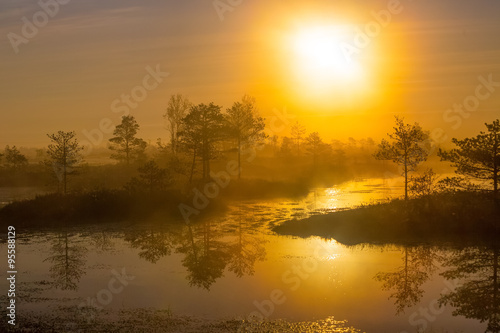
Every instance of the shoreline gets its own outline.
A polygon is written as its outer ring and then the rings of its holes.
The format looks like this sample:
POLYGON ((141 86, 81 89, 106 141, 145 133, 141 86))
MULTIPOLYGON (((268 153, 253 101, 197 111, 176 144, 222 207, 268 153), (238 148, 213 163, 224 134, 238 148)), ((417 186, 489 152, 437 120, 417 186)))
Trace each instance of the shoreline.
POLYGON ((380 203, 321 215, 317 215, 301 220, 289 220, 273 228, 274 232, 281 235, 295 236, 304 238, 315 236, 336 240, 346 245, 354 245, 363 243, 374 244, 391 244, 402 245, 420 243, 478 243, 495 241, 500 235, 500 209, 489 194, 470 192, 460 192, 458 193, 441 193, 416 199, 404 200, 396 199, 386 203, 380 203))
POLYGON ((16 224, 21 228, 26 228, 52 226, 70 226, 106 223, 118 223, 134 221, 149 220, 156 218, 170 221, 167 223, 185 223, 181 207, 195 213, 190 214, 190 220, 195 221, 205 216, 220 212, 224 212, 228 204, 237 200, 296 198, 306 196, 310 190, 305 184, 277 182, 255 179, 253 180, 234 180, 223 188, 218 188, 215 197, 210 193, 206 193, 207 186, 203 184, 194 185, 188 190, 184 192, 178 189, 172 189, 150 193, 146 192, 132 192, 121 189, 117 190, 101 189, 63 195, 59 193, 49 193, 37 195, 33 198, 14 201, 0 208, 0 224, 5 225, 16 224), (199 201, 203 201, 203 207, 199 206, 199 201))

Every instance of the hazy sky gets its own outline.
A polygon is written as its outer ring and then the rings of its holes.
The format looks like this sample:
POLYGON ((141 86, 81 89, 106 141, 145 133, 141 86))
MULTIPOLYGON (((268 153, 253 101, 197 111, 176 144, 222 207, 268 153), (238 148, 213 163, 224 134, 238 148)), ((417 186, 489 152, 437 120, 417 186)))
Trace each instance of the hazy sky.
MULTIPOLYGON (((393 114, 402 114, 429 129, 442 128, 449 137, 476 134, 484 123, 500 117, 500 0, 456 1, 402 0, 398 6, 391 1, 292 1, 246 1, 223 12, 217 11, 212 0, 141 1, 121 0, 59 0, 57 11, 53 1, 40 1, 49 5, 53 17, 42 13, 39 2, 32 0, 0 0, 0 92, 1 96, 0 145, 44 146, 49 142, 45 134, 61 130, 75 130, 81 140, 87 140, 84 133, 98 128, 102 119, 116 125, 127 108, 141 126, 140 136, 153 142, 159 137, 167 138, 162 117, 169 95, 182 92, 196 103, 214 102, 226 108, 247 93, 256 96, 262 116, 271 117, 273 108, 286 109, 305 125, 308 132, 317 131, 326 139, 370 136, 379 138, 391 129, 393 114), (316 61, 305 58, 296 48, 297 36, 312 29, 338 31, 338 47, 349 45, 358 48, 354 60, 361 74, 357 79, 337 75, 325 81, 327 73, 311 74, 311 66, 322 69, 316 61), (376 22, 373 13, 392 9, 396 12, 369 37, 367 46, 359 43, 359 33, 376 22), (471 112, 445 111, 465 100, 470 104, 471 112), (140 99, 126 102, 120 98, 134 91, 140 99), (498 83, 480 88, 480 76, 498 83), (147 75, 158 68, 167 74, 157 75, 158 81, 147 75), (30 26, 33 22, 39 25, 34 32, 30 26)), ((220 0, 219 5, 238 1, 220 0)))

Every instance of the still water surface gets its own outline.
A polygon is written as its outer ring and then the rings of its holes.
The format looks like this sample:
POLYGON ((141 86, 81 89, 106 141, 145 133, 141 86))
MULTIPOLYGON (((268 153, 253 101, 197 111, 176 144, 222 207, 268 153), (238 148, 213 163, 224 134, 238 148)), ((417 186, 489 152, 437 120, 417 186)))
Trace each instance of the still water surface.
MULTIPOLYGON (((420 245, 411 247, 367 245, 345 246, 335 241, 316 238, 301 239, 276 235, 269 228, 286 220, 334 211, 399 195, 401 189, 378 178, 346 183, 333 188, 317 189, 302 199, 247 201, 231 205, 223 215, 189 226, 155 222, 149 226, 132 222, 126 228, 111 225, 40 233, 18 234, 18 282, 19 288, 18 311, 57 312, 60 306, 84 305, 110 310, 137 308, 167 309, 174 314, 219 319, 261 317, 268 319, 282 318, 291 321, 313 321, 332 317, 362 331, 371 332, 416 332, 421 325, 427 327, 429 332, 484 332, 489 321, 492 326, 499 321, 498 283, 492 275, 498 264, 498 251, 490 248, 455 249, 420 245), (110 280, 124 272, 127 276, 125 286, 110 284, 110 280), (439 307, 439 302, 447 293, 453 303, 439 307), (475 319, 467 319, 461 315, 465 312, 475 319)), ((5 275, 1 272, 2 290, 6 290, 5 275)), ((0 244, 0 251, 6 254, 6 244, 0 244)))

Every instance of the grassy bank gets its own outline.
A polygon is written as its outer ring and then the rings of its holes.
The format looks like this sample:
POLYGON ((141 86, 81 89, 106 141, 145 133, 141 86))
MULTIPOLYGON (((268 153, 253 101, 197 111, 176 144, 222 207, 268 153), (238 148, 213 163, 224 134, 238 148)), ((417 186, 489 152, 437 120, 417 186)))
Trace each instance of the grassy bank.
POLYGON ((192 208, 200 207, 193 203, 196 196, 196 203, 207 201, 206 207, 200 210, 199 214, 192 215, 192 220, 210 214, 223 212, 227 203, 233 200, 265 199, 285 197, 298 197, 309 193, 307 186, 300 184, 293 184, 260 180, 234 180, 223 186, 196 184, 182 192, 178 190, 170 190, 152 193, 146 192, 131 192, 124 190, 98 190, 67 194, 54 193, 37 196, 33 199, 18 201, 9 204, 0 210, 0 221, 1 225, 14 224, 19 227, 25 227, 71 225, 93 223, 130 221, 139 222, 148 220, 182 222, 182 216, 179 209, 181 202, 192 208), (200 201, 200 194, 206 199, 200 201))
POLYGON ((88 192, 64 195, 56 193, 37 196, 33 199, 14 202, 0 210, 0 218, 2 222, 14 223, 18 227, 39 226, 50 226, 62 224, 87 223, 105 221, 115 222, 133 218, 147 218, 154 214, 158 214, 170 216, 175 216, 176 205, 182 198, 179 192, 173 191, 149 195, 139 194, 133 194, 120 190, 97 190, 88 192))
POLYGON ((415 242, 467 242, 488 241, 496 239, 500 236, 500 209, 489 194, 466 192, 457 193, 443 193, 410 200, 406 202, 402 200, 394 200, 388 203, 377 204, 355 208, 355 209, 314 216, 303 220, 290 220, 272 229, 279 234, 303 237, 316 236, 335 239, 343 244, 376 243, 384 243, 405 244, 415 242))

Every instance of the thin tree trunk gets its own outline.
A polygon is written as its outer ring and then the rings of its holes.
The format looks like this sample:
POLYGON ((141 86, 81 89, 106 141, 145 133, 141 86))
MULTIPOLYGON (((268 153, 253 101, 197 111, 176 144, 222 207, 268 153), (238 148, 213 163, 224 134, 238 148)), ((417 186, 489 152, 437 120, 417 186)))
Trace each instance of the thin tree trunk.
POLYGON ((126 155, 126 163, 128 167, 130 161, 129 152, 129 144, 127 140, 126 145, 125 151, 126 155))
POLYGON ((405 200, 408 200, 408 166, 407 157, 405 156, 404 166, 405 182, 405 200))
POLYGON ((63 194, 66 195, 67 193, 67 154, 66 141, 64 141, 63 148, 63 194))
MULTIPOLYGON (((498 308, 498 300, 499 294, 498 296, 499 289, 498 276, 499 260, 499 256, 498 249, 494 248, 494 255, 493 262, 494 260, 493 267, 493 296, 492 294, 493 300, 492 309, 497 310, 498 308)), ((494 318, 495 314, 491 316, 494 318)))
POLYGON ((64 233, 65 237, 65 278, 65 286, 63 287, 67 287, 69 284, 69 280, 68 273, 70 268, 69 267, 69 251, 68 236, 67 232, 64 233))
POLYGON ((63 187, 64 195, 68 194, 67 193, 67 173, 66 164, 64 164, 63 171, 63 187))
POLYGON ((210 179, 210 159, 208 156, 207 161, 207 165, 206 172, 207 172, 206 176, 206 180, 209 181, 210 179))
POLYGON ((493 169, 493 173, 494 193, 494 198, 496 202, 498 199, 498 177, 499 167, 497 163, 498 145, 497 139, 495 139, 495 143, 493 155, 493 164, 494 162, 493 169))
POLYGON ((207 150, 205 142, 204 141, 202 148, 202 180, 205 181, 206 179, 207 158, 207 150))
POLYGON ((498 198, 498 169, 497 166, 494 170, 494 197, 496 201, 498 198))
POLYGON ((196 159, 196 148, 194 148, 193 153, 193 158, 191 170, 189 181, 189 183, 193 183, 192 182, 194 171, 196 159))
POLYGON ((176 153, 176 145, 175 130, 176 132, 175 126, 176 125, 172 124, 171 140, 171 144, 172 152, 175 156, 176 153))
POLYGON ((241 140, 239 136, 238 137, 238 179, 241 179, 241 140))

